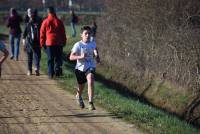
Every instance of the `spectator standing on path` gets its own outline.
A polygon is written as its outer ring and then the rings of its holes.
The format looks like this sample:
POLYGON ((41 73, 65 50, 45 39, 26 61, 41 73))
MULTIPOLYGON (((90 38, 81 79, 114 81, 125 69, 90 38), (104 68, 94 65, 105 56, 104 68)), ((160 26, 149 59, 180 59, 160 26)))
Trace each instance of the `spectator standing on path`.
POLYGON ((78 17, 75 13, 73 9, 70 11, 71 17, 71 28, 72 32, 71 30, 72 34, 72 37, 76 37, 76 25, 78 22, 78 17))
POLYGON ((93 23, 91 27, 91 41, 95 41, 96 33, 97 29, 97 25, 95 20, 93 20, 93 23))
POLYGON ((25 26, 25 28, 23 34, 23 40, 24 50, 26 51, 27 55, 27 62, 28 62, 27 66, 28 70, 27 74, 28 76, 32 75, 32 64, 34 58, 35 68, 35 72, 36 76, 39 76, 41 74, 39 73, 40 67, 41 52, 40 43, 40 29, 42 21, 42 19, 37 15, 37 11, 35 8, 34 10, 30 8, 27 11, 28 17, 29 17, 25 26))
POLYGON ((22 33, 20 26, 20 22, 21 24, 22 20, 21 16, 19 16, 16 9, 12 8, 10 10, 10 15, 7 22, 7 27, 10 28, 10 33, 9 37, 10 45, 10 59, 16 58, 14 59, 17 61, 18 61, 19 55, 20 40, 21 36, 21 31, 22 33), (16 39, 16 44, 15 42, 16 39))
POLYGON ((90 40, 91 28, 88 26, 83 26, 85 27, 81 28, 81 41, 77 42, 73 47, 71 51, 70 58, 70 60, 75 60, 77 61, 75 69, 75 74, 77 79, 78 85, 78 90, 76 96, 77 101, 81 108, 84 108, 85 106, 85 105, 82 98, 82 92, 84 88, 85 83, 87 82, 88 92, 88 100, 89 98, 88 106, 89 110, 95 110, 95 107, 93 102, 94 92, 94 77, 96 65, 95 64, 94 58, 96 58, 96 60, 99 64, 100 60, 95 42, 91 42, 90 40))
POLYGON ((53 7, 49 7, 47 10, 48 12, 48 16, 42 23, 42 25, 40 31, 40 45, 46 49, 46 51, 48 59, 48 72, 49 78, 53 78, 54 76, 54 75, 58 77, 59 76, 62 74, 62 53, 63 47, 66 43, 67 38, 66 40, 65 28, 63 22, 59 19, 57 18, 56 13, 53 7))
POLYGON ((6 58, 8 57, 9 53, 7 50, 5 45, 3 41, 1 39, 0 41, 0 51, 3 52, 3 55, 0 59, 0 77, 1 79, 1 75, 2 65, 6 58))
MULTIPOLYGON (((29 17, 27 13, 24 18, 24 22, 25 24, 28 23, 30 18, 29 17)), ((28 13, 28 10, 27 11, 28 13)))

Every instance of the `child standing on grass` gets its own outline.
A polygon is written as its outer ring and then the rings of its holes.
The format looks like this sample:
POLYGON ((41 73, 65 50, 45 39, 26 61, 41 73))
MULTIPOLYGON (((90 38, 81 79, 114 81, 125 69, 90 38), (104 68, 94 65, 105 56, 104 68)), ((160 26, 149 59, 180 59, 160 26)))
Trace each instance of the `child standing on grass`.
POLYGON ((3 52, 3 55, 0 59, 0 79, 1 77, 1 71, 2 67, 1 69, 2 65, 2 64, 8 56, 9 54, 9 53, 6 48, 4 42, 0 40, 0 51, 3 52))
POLYGON ((88 102, 89 100, 88 106, 89 110, 95 110, 95 107, 93 102, 94 92, 94 79, 95 69, 96 67, 94 59, 96 59, 96 62, 99 63, 100 61, 100 60, 95 42, 91 42, 90 39, 91 29, 89 26, 85 26, 81 28, 81 41, 77 42, 73 47, 71 51, 70 58, 68 59, 72 60, 76 60, 77 61, 75 69, 75 74, 77 79, 78 85, 78 90, 76 96, 77 101, 80 107, 83 108, 85 107, 82 97, 82 92, 84 88, 85 83, 87 82, 88 90, 88 102))

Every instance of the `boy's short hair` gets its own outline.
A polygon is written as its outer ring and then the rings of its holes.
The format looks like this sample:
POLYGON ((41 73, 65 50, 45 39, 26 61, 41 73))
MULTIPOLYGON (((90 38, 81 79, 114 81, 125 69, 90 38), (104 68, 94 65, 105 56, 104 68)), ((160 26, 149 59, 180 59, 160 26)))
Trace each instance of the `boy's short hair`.
POLYGON ((91 31, 91 27, 89 26, 83 26, 80 31, 80 33, 83 33, 84 30, 91 31))

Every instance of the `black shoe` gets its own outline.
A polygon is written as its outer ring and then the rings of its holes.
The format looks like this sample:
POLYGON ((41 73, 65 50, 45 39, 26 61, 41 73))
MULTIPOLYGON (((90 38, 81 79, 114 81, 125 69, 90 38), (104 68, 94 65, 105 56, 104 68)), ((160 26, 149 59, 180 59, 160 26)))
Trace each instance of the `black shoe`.
POLYGON ((96 110, 95 106, 94 106, 93 102, 89 102, 88 107, 89 110, 96 110))
POLYGON ((53 79, 54 77, 54 75, 49 75, 48 77, 49 79, 53 79))
POLYGON ((10 59, 12 60, 14 57, 15 56, 11 56, 10 59))
POLYGON ((36 77, 37 76, 39 76, 40 75, 39 70, 35 70, 36 77))
POLYGON ((57 71, 55 74, 56 77, 59 77, 60 75, 57 71))
POLYGON ((85 109, 85 105, 83 101, 82 97, 80 97, 77 95, 76 94, 76 99, 79 106, 81 106, 79 107, 83 109, 84 107, 85 109))
POLYGON ((60 69, 56 69, 55 74, 56 77, 62 76, 63 72, 62 74, 62 68, 58 68, 60 69))
POLYGON ((62 76, 63 74, 63 72, 61 68, 59 71, 59 75, 62 76))

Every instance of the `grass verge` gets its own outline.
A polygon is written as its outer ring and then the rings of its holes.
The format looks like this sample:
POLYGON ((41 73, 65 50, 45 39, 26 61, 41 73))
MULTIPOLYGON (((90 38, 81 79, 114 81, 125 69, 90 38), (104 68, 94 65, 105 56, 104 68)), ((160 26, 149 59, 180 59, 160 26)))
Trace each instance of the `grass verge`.
MULTIPOLYGON (((181 120, 174 116, 168 114, 156 108, 150 106, 141 102, 140 101, 137 97, 132 97, 121 94, 114 88, 110 86, 104 84, 101 80, 97 78, 97 80, 95 83, 95 103, 106 109, 114 114, 131 123, 133 123, 146 132, 152 134, 200 134, 200 129, 193 126, 181 120)), ((57 79, 60 84, 63 88, 64 89, 72 93, 75 93, 76 79, 73 70, 74 66, 74 62, 64 62, 63 71, 63 75, 61 78, 57 79)), ((65 48, 65 53, 69 53, 73 45, 78 39, 79 37, 75 38, 68 38, 68 43, 66 47, 65 48)), ((46 63, 47 59, 45 54, 43 52, 42 59, 42 65, 41 65, 44 72, 47 70, 47 65, 46 63)), ((87 97, 86 94, 87 90, 84 90, 84 99, 88 98, 87 97)), ((97 76, 101 76, 101 79, 105 79, 102 74, 97 74, 97 76)))

